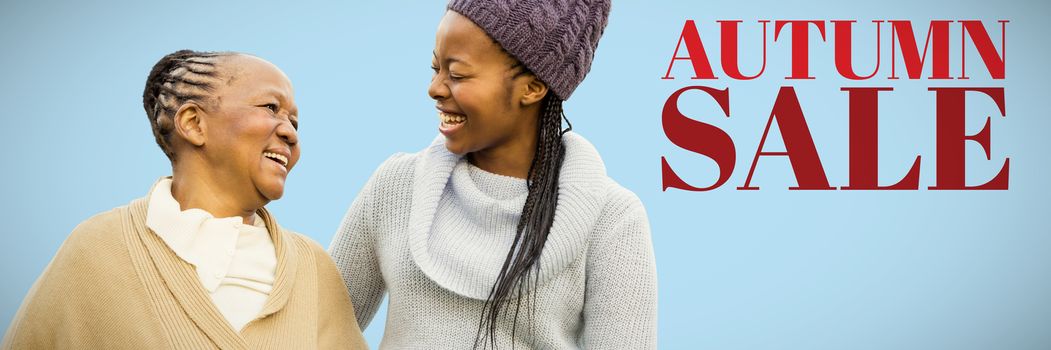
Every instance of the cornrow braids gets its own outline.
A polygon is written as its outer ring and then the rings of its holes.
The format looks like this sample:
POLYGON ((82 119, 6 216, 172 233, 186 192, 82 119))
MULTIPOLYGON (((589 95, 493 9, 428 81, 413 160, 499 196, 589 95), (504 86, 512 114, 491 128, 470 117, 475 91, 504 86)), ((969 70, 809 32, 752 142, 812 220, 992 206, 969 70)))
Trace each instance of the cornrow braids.
MULTIPOLYGON (((534 316, 540 268, 539 259, 550 232, 557 204, 559 175, 565 152, 561 136, 573 128, 563 110, 563 101, 553 94, 549 94, 544 98, 538 120, 537 145, 527 178, 528 193, 512 244, 483 308, 475 341, 473 348, 496 348, 496 328, 500 320, 510 319, 512 324, 511 337, 518 331, 517 322, 524 303, 531 324, 534 316), (568 126, 564 131, 561 125, 564 118, 568 126), (523 297, 527 290, 532 290, 527 299, 523 297)), ((535 328, 529 328, 535 334, 535 328)))
POLYGON ((189 50, 180 50, 162 57, 154 66, 148 76, 143 93, 143 105, 157 143, 168 158, 174 162, 175 154, 171 147, 169 137, 174 128, 174 115, 185 102, 193 101, 207 105, 215 101, 211 95, 221 80, 217 63, 220 57, 234 55, 234 52, 200 52, 189 50))

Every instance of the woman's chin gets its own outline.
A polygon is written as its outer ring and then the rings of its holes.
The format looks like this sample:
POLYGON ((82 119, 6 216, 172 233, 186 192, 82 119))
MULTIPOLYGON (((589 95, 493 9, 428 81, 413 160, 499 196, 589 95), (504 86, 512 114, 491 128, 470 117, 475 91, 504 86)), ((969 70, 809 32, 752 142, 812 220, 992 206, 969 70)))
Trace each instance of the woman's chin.
POLYGON ((462 156, 467 153, 467 152, 464 146, 457 142, 452 141, 446 138, 445 146, 448 151, 454 154, 462 156))
POLYGON ((274 201, 279 199, 283 196, 284 188, 285 187, 283 181, 279 183, 265 183, 257 185, 257 190, 267 202, 274 201))

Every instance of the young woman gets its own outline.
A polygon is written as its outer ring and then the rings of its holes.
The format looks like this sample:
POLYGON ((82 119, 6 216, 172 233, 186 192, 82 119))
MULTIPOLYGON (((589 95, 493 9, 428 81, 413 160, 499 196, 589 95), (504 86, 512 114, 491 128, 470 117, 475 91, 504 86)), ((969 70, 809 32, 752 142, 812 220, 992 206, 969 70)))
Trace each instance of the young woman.
POLYGON ((283 196, 285 179, 300 156, 297 131, 298 118, 291 82, 277 67, 262 59, 244 54, 179 51, 163 57, 151 70, 142 98, 156 141, 171 161, 174 176, 159 179, 145 198, 95 216, 77 226, 27 296, 5 338, 3 349, 326 349, 366 347, 353 315, 353 307, 335 266, 321 247, 304 236, 281 228, 263 206, 283 196))
POLYGON ((389 293, 389 306, 382 348, 421 348, 652 349, 656 342, 656 275, 647 217, 639 198, 607 177, 603 163, 593 146, 578 134, 562 130, 562 103, 585 77, 607 19, 610 3, 602 0, 536 1, 492 0, 488 1, 452 0, 438 28, 432 64, 435 73, 427 93, 437 102, 440 137, 420 153, 395 155, 380 166, 349 209, 330 249, 350 291, 360 325, 369 325, 385 293, 389 293))

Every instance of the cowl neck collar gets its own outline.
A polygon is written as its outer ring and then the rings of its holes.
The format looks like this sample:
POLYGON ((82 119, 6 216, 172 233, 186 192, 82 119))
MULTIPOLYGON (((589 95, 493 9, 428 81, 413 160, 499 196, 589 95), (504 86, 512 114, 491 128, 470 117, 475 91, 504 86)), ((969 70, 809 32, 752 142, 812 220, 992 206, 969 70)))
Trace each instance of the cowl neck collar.
MULTIPOLYGON (((606 177, 605 167, 594 146, 576 133, 566 132, 562 138, 566 153, 560 171, 558 186, 558 201, 550 233, 539 260, 539 273, 537 287, 542 286, 583 255, 588 237, 598 219, 606 194, 601 180, 606 177)), ((409 224, 409 248, 414 262, 428 277, 442 287, 462 296, 482 300, 486 300, 499 271, 492 271, 490 277, 479 279, 471 279, 441 273, 442 268, 428 251, 428 241, 439 201, 448 183, 453 169, 462 157, 448 151, 445 146, 445 138, 439 135, 430 146, 419 153, 414 174, 413 191, 409 224)), ((526 294, 530 291, 528 286, 524 286, 526 294)))

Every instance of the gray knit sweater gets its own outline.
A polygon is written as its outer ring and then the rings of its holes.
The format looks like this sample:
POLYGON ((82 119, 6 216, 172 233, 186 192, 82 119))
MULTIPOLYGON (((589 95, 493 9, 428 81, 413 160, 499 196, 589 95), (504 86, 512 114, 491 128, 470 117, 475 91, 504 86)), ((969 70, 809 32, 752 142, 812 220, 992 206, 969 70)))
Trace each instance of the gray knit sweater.
MULTIPOLYGON (((381 348, 468 349, 474 344, 482 308, 510 246, 527 192, 524 180, 492 174, 469 165, 464 158, 448 152, 440 135, 431 146, 415 154, 395 154, 378 168, 349 209, 329 249, 349 289, 359 325, 364 329, 370 323, 385 293, 390 293, 387 320, 381 348)), ((639 198, 607 177, 604 166, 592 144, 573 132, 563 136, 566 154, 559 181, 559 200, 549 238, 540 257, 539 284, 526 295, 536 298, 535 314, 521 313, 513 339, 510 322, 498 324, 497 341, 498 348, 543 349, 651 349, 656 347, 656 273, 647 217, 639 198)))

